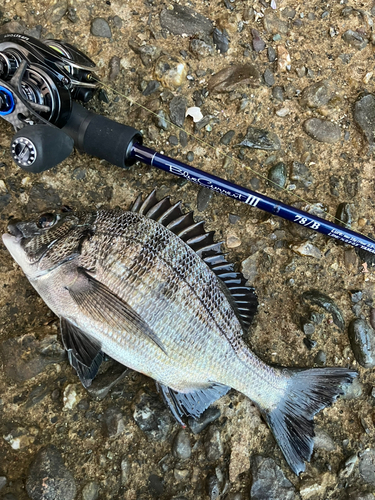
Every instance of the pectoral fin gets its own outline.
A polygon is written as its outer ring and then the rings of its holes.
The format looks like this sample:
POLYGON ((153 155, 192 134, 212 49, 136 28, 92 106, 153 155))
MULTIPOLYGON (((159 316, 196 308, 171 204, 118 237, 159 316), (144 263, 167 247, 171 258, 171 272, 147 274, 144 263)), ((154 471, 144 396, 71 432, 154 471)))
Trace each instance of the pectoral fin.
POLYGON ((64 318, 61 318, 60 323, 63 344, 67 352, 69 361, 72 366, 76 371, 82 383, 86 388, 90 386, 98 371, 104 355, 102 353, 100 344, 95 340, 86 335, 84 332, 64 318))
POLYGON ((139 338, 144 337, 145 340, 150 341, 150 340, 166 353, 166 351, 161 341, 149 326, 130 305, 115 295, 108 287, 97 280, 93 277, 83 268, 78 268, 78 276, 74 283, 68 288, 69 293, 78 306, 94 319, 106 323, 110 328, 117 329, 122 329, 134 334, 139 338))
POLYGON ((184 425, 181 419, 184 416, 190 416, 194 418, 198 418, 212 403, 226 394, 230 389, 230 387, 220 384, 214 383, 210 386, 185 393, 179 392, 157 382, 157 387, 161 390, 164 400, 170 409, 177 421, 182 425, 184 425))

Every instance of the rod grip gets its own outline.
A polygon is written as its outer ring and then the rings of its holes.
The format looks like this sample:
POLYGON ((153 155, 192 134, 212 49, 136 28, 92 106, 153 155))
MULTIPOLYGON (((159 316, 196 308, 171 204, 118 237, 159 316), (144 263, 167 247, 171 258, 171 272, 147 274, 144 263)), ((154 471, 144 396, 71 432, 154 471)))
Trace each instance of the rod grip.
POLYGON ((132 147, 134 143, 142 143, 142 136, 140 132, 134 128, 114 121, 90 111, 73 101, 71 116, 62 130, 71 137, 73 138, 75 145, 79 150, 99 158, 104 159, 112 164, 123 168, 131 165, 137 160, 130 155, 132 147))

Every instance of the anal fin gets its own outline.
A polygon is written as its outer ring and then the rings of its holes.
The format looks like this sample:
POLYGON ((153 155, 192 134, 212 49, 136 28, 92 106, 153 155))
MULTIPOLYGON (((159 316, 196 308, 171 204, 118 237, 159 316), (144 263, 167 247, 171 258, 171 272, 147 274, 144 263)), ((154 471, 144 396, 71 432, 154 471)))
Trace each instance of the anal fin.
POLYGON ((90 386, 98 371, 104 356, 101 350, 101 346, 98 342, 87 335, 81 330, 66 319, 62 317, 60 321, 61 332, 63 344, 67 352, 69 361, 72 366, 76 371, 82 383, 86 388, 90 386))
POLYGON ((157 382, 157 388, 162 394, 163 398, 173 415, 180 424, 184 426, 185 425, 181 419, 184 416, 190 416, 197 419, 211 404, 226 394, 230 389, 230 387, 220 384, 214 383, 208 387, 184 393, 177 391, 157 382))

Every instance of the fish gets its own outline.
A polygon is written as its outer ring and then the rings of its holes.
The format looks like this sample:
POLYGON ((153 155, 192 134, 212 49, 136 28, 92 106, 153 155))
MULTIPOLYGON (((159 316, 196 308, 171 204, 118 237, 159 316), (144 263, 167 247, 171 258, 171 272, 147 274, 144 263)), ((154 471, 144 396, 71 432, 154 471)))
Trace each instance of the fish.
POLYGON ((159 200, 154 190, 145 199, 140 195, 129 210, 66 211, 46 213, 26 221, 12 221, 2 238, 6 247, 29 281, 51 310, 59 317, 62 340, 70 362, 84 386, 89 387, 106 355, 122 364, 155 380, 159 391, 175 417, 181 424, 186 416, 197 418, 214 402, 233 389, 243 393, 256 405, 270 428, 291 470, 297 475, 304 471, 313 451, 314 416, 325 407, 331 405, 358 374, 350 368, 332 367, 299 369, 271 366, 262 361, 248 346, 244 338, 257 310, 258 300, 254 288, 247 286, 245 278, 226 260, 221 243, 215 241, 213 231, 205 232, 203 221, 195 222, 192 212, 183 214, 180 201, 173 205, 168 197, 159 200))

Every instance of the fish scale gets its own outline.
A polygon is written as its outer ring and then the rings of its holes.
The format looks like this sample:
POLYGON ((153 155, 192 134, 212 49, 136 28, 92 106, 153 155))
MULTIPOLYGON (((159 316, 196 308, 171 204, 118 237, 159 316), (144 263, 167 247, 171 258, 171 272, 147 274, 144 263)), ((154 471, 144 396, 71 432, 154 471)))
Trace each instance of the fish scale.
MULTIPOLYGON (((124 284, 124 278, 134 270, 131 263, 125 273, 114 281, 106 261, 102 265, 97 262, 96 268, 101 281, 110 283, 111 287, 137 311, 158 334, 163 344, 173 346, 173 360, 179 366, 178 370, 169 369, 169 379, 163 372, 159 374, 159 365, 165 361, 161 352, 155 348, 152 372, 160 382, 178 390, 185 390, 186 379, 190 376, 189 388, 194 385, 212 382, 218 382, 245 391, 243 379, 247 379, 246 390, 249 395, 250 387, 257 387, 251 396, 254 401, 260 393, 259 386, 274 377, 273 386, 277 388, 279 377, 251 353, 240 339, 242 328, 219 285, 216 277, 187 245, 183 245, 179 239, 162 226, 141 215, 137 222, 131 213, 128 222, 126 213, 122 218, 119 232, 127 250, 126 261, 139 258, 146 246, 152 254, 152 260, 140 263, 140 276, 133 272, 132 291, 124 284), (180 279, 179 294, 174 295, 172 307, 165 304, 164 297, 155 293, 155 283, 164 283, 176 279, 176 275, 180 279), (201 322, 194 330, 194 336, 188 335, 189 350, 181 346, 182 337, 192 329, 185 317, 194 319, 198 310, 200 314, 201 322), (249 359, 256 363, 257 372, 248 377, 251 366, 249 359), (204 354, 204 362, 197 356, 195 349, 204 354), (228 361, 233 365, 229 374, 225 367, 228 361), (153 239, 157 242, 154 251, 150 243, 153 239), (181 366, 188 366, 188 373, 181 370, 181 366), (218 336, 225 339, 223 343, 218 343, 218 336), (182 319, 179 311, 186 311, 182 319), (146 276, 142 263, 149 272, 146 276), (240 359, 245 357, 246 365, 240 359), (192 380, 191 371, 196 376, 192 380), (157 261, 158 269, 153 268, 157 261), (131 241, 135 243, 133 250, 131 241), (239 359, 237 352, 242 354, 239 359)), ((106 260, 110 254, 111 245, 102 229, 100 236, 106 238, 106 260)), ((106 351, 120 361, 124 362, 110 345, 106 346, 106 351)), ((131 364, 137 371, 144 371, 140 365, 131 364)), ((119 238, 117 231, 112 238, 119 238)), ((97 227, 102 215, 98 215, 97 227)), ((112 227, 106 215, 106 222, 112 227)), ((137 359, 132 359, 132 363, 137 363, 137 359)))
POLYGON ((162 395, 179 423, 185 414, 196 418, 213 402, 234 388, 248 396, 258 407, 271 429, 289 465, 296 474, 305 470, 305 462, 310 460, 313 448, 314 427, 313 420, 315 414, 332 403, 357 374, 354 370, 339 367, 297 370, 271 367, 258 358, 243 341, 244 326, 250 325, 257 303, 253 289, 246 286, 244 278, 225 260, 220 243, 215 243, 212 232, 205 233, 202 222, 195 223, 192 214, 183 214, 179 203, 172 206, 168 198, 158 201, 153 191, 144 201, 139 196, 130 212, 120 210, 57 214, 46 214, 34 220, 10 224, 3 240, 9 251, 48 306, 59 316, 63 343, 70 361, 86 388, 97 374, 104 352, 121 363, 155 379, 162 395))

